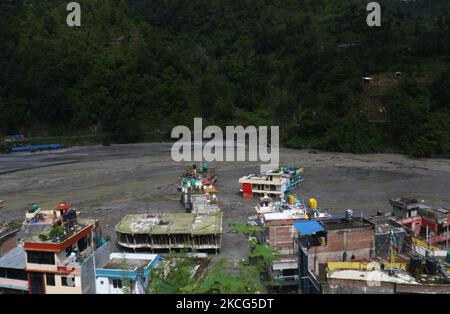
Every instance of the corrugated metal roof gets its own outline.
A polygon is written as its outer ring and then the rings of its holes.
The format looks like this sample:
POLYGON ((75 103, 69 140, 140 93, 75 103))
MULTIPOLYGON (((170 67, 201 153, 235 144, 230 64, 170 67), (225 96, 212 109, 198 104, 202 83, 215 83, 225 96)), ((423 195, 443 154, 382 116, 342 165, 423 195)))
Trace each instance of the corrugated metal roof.
POLYGON ((316 221, 312 221, 306 220, 308 221, 299 221, 294 223, 295 228, 299 231, 300 235, 304 235, 302 236, 308 235, 325 230, 323 226, 319 223, 316 221))
POLYGON ((25 269, 26 265, 26 255, 25 250, 21 247, 15 247, 15 248, 11 250, 1 257, 0 258, 0 268, 21 269, 25 269))

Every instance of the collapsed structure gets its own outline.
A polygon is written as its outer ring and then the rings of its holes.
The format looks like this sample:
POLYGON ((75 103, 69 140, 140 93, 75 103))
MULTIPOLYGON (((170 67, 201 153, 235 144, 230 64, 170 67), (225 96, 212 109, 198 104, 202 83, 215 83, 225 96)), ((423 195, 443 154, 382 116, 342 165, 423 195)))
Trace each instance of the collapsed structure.
POLYGON ((218 201, 217 197, 218 191, 213 185, 217 179, 214 169, 210 169, 205 162, 204 164, 198 166, 194 164, 188 166, 184 175, 183 176, 179 189, 181 192, 181 200, 187 212, 191 212, 191 211, 204 213, 205 212, 211 212, 220 210, 218 206, 218 201))

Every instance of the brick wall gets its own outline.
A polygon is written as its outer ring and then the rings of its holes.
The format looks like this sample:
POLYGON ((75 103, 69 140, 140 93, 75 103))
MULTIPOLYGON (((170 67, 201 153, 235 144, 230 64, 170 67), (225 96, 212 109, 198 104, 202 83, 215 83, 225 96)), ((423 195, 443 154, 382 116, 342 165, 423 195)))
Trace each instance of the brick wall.
POLYGON ((374 253, 374 229, 367 227, 369 228, 349 229, 334 231, 329 231, 328 234, 327 244, 322 246, 313 247, 308 250, 309 256, 309 267, 312 272, 316 274, 318 273, 318 264, 336 261, 343 261, 344 252, 346 252, 346 260, 350 261, 353 254, 355 260, 363 260, 371 258, 374 253))
POLYGON ((2 256, 17 246, 16 233, 12 233, 5 236, 1 239, 0 240, 0 256, 2 256))
POLYGON ((281 254, 294 254, 294 239, 299 235, 293 224, 294 220, 283 220, 271 221, 266 223, 266 232, 269 246, 279 250, 281 254))

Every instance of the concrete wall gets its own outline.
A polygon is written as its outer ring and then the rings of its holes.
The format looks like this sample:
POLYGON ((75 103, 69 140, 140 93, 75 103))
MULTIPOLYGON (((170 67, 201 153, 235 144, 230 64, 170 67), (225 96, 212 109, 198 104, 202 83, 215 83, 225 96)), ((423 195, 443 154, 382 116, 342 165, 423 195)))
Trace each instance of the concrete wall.
POLYGON ((92 254, 84 261, 83 262, 81 270, 81 277, 82 293, 85 294, 95 294, 96 292, 95 276, 94 259, 94 255, 92 254))
MULTIPOLYGON (((97 277, 96 280, 96 284, 97 294, 121 294, 130 293, 130 292, 125 292, 124 288, 126 284, 123 279, 122 282, 122 288, 114 288, 113 283, 113 278, 105 277, 97 277)), ((138 285, 137 281, 131 281, 131 292, 132 294, 136 294, 137 290, 142 290, 143 289, 138 289, 138 285)))
POLYGON ((28 291, 28 281, 26 280, 22 280, 6 278, 0 277, 0 287, 3 288, 12 289, 17 290, 28 291))
POLYGON ((328 282, 322 284, 322 290, 324 294, 393 294, 395 290, 395 284, 391 283, 379 283, 372 285, 366 281, 354 280, 332 279, 328 279, 328 282))
POLYGON ((450 290, 449 285, 442 284, 440 285, 428 285, 406 284, 400 284, 384 282, 378 283, 359 280, 335 279, 331 279, 329 278, 327 282, 321 284, 323 293, 326 294, 396 294, 405 293, 412 294, 410 293, 419 294, 450 294, 450 290))
POLYGON ((109 261, 109 258, 112 250, 111 243, 109 241, 105 243, 100 247, 96 249, 95 255, 96 261, 95 259, 96 264, 96 268, 100 268, 105 266, 109 261))
POLYGON ((96 279, 96 293, 99 294, 110 294, 111 292, 112 283, 110 282, 110 278, 106 277, 97 276, 96 279))
POLYGON ((96 294, 96 282, 95 269, 96 268, 106 265, 109 260, 110 250, 111 252, 111 246, 110 242, 107 242, 100 247, 96 249, 95 254, 95 268, 94 267, 94 254, 91 254, 87 259, 83 261, 81 269, 81 278, 82 294, 96 294))
POLYGON ((47 224, 28 224, 23 227, 23 229, 18 233, 18 237, 22 239, 28 239, 32 237, 36 236, 40 233, 45 231, 49 231, 51 229, 51 225, 47 224))
POLYGON ((55 274, 55 286, 51 286, 47 285, 46 278, 44 274, 45 286, 46 286, 45 291, 46 294, 82 294, 81 279, 79 275, 70 275, 65 277, 69 277, 68 281, 72 284, 74 285, 72 286, 63 286, 62 283, 62 275, 59 275, 55 274))

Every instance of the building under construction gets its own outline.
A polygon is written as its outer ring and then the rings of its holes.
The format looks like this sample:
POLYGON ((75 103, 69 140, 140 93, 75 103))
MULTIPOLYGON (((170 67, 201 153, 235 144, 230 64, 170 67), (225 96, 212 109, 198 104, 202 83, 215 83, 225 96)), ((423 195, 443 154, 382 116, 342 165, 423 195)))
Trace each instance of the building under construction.
POLYGON ((222 237, 222 212, 218 211, 212 213, 201 215, 193 213, 174 213, 152 214, 128 215, 123 218, 115 227, 117 234, 117 242, 120 246, 131 249, 169 250, 176 249, 184 249, 208 251, 212 250, 219 252, 221 247, 222 237))

